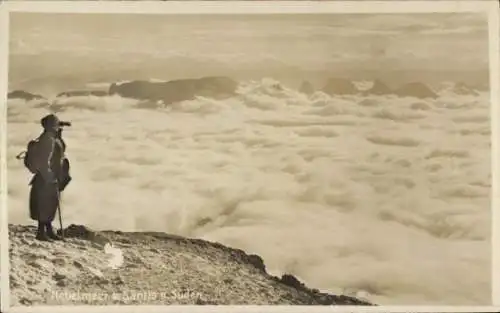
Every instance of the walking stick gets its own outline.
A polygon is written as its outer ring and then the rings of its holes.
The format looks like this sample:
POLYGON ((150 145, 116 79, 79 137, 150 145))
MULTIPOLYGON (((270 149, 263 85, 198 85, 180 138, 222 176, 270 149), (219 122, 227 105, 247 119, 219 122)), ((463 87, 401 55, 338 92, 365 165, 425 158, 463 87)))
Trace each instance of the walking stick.
POLYGON ((61 203, 59 187, 58 183, 56 187, 57 201, 57 208, 59 219, 60 227, 61 237, 64 241, 64 231, 62 221, 61 206, 60 202, 61 203))

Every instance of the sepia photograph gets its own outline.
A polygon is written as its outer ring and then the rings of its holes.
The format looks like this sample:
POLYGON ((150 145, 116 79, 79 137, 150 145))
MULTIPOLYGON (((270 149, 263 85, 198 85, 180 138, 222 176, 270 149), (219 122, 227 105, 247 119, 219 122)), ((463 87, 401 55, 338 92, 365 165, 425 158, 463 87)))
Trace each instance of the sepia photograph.
POLYGON ((83 305, 315 305, 404 306, 409 305, 492 306, 491 117, 488 16, 483 13, 426 13, 182 14, 10 12, 9 21, 6 153, 10 306, 83 305))

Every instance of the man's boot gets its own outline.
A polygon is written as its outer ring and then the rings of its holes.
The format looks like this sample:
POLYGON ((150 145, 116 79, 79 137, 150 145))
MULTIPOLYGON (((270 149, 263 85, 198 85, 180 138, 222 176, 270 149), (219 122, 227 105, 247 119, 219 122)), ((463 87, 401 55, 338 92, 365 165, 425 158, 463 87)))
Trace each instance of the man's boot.
POLYGON ((50 239, 57 240, 62 240, 62 237, 61 237, 54 232, 53 228, 51 223, 50 222, 46 224, 47 230, 47 234, 50 239))
POLYGON ((51 241, 49 237, 46 232, 46 228, 44 223, 40 222, 38 223, 38 227, 36 235, 36 239, 40 241, 51 241))

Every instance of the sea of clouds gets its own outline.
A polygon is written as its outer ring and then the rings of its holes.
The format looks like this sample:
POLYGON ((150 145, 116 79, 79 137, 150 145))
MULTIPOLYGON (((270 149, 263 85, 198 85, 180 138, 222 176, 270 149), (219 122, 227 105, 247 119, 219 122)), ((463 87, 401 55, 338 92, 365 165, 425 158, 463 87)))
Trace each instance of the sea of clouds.
MULTIPOLYGON (((235 97, 224 100, 201 98, 170 105, 121 98, 117 96, 57 99, 53 106, 61 118, 74 124, 64 132, 71 161, 73 181, 64 193, 62 208, 64 223, 84 224, 92 228, 131 231, 154 230, 207 239, 261 255, 272 274, 287 272, 296 275, 312 287, 335 292, 366 294, 369 299, 380 304, 487 304, 490 300, 490 130, 488 94, 462 95, 445 92, 436 100, 379 96, 329 96, 320 92, 308 96, 286 86, 276 88, 277 80, 242 82, 235 97)), ((9 223, 31 223, 28 216, 28 183, 30 176, 16 156, 40 130, 39 119, 49 111, 41 102, 10 99, 8 103, 9 223)))

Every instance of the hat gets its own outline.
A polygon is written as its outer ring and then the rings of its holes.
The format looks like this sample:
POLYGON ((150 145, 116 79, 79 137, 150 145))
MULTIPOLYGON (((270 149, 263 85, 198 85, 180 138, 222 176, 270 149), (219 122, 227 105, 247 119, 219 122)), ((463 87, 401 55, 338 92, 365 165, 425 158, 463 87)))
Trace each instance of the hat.
POLYGON ((47 129, 56 127, 60 126, 60 122, 59 118, 55 115, 54 114, 51 114, 47 115, 41 119, 41 124, 44 129, 47 129))

